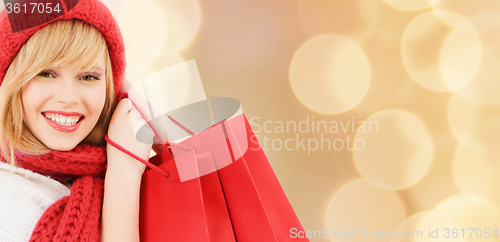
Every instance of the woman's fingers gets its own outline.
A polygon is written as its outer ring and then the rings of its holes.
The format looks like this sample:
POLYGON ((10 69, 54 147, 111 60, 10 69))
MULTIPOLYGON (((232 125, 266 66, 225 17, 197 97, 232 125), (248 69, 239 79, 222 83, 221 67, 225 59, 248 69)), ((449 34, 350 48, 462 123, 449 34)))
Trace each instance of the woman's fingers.
POLYGON ((132 120, 135 120, 142 119, 142 117, 138 111, 137 110, 133 110, 131 111, 130 112, 130 116, 132 120))
POLYGON ((125 98, 118 103, 118 104, 115 110, 115 114, 122 115, 126 115, 132 110, 133 106, 130 100, 125 98))

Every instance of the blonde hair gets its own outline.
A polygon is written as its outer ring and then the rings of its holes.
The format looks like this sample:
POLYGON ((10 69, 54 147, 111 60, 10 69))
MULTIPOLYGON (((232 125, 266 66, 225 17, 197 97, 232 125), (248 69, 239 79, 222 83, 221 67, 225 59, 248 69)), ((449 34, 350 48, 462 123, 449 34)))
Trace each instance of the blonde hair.
POLYGON ((53 66, 58 66, 68 65, 85 70, 90 70, 98 64, 101 56, 105 54, 106 68, 105 72, 106 84, 106 98, 104 107, 95 127, 81 143, 104 144, 104 136, 107 132, 110 119, 115 107, 115 94, 111 63, 105 39, 96 28, 80 20, 74 20, 56 21, 35 32, 22 47, 9 66, 0 89, 0 138, 1 155, 14 166, 16 162, 15 153, 20 152, 27 154, 42 154, 52 151, 36 138, 23 122, 23 114, 21 93, 26 84, 40 72, 53 66))

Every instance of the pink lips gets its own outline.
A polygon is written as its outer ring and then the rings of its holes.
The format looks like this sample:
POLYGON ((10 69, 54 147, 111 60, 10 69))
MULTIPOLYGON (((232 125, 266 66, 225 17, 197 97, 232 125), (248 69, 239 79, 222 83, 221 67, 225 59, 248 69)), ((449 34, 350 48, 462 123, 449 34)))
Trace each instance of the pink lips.
POLYGON ((42 112, 42 116, 43 116, 50 126, 59 131, 66 132, 72 132, 76 130, 77 130, 80 125, 82 120, 84 119, 84 115, 76 112, 51 111, 53 110, 49 111, 42 112), (80 120, 74 125, 72 126, 65 126, 55 122, 45 117, 44 113, 61 114, 59 115, 70 116, 81 116, 80 120))

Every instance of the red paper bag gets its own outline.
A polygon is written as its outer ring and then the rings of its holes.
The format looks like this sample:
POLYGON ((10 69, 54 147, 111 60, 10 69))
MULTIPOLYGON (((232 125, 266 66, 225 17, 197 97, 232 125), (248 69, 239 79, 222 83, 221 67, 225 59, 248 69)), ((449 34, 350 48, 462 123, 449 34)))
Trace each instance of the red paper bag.
MULTIPOLYGON (((153 170, 149 170, 144 173, 142 179, 140 199, 140 232, 141 242, 171 241, 188 242, 194 241, 207 242, 231 242, 235 241, 231 223, 220 184, 219 178, 216 172, 187 181, 181 182, 177 170, 174 160, 168 149, 151 158, 150 162, 159 166, 159 168, 170 173, 168 178, 153 170)), ((198 163, 203 166, 209 166, 214 164, 211 153, 196 154, 191 150, 183 154, 178 160, 198 163)))
MULTIPOLYGON (((258 147, 253 146, 245 151, 241 158, 237 159, 234 163, 218 171, 230 213, 234 231, 239 242, 262 241, 310 241, 306 238, 292 238, 290 231, 293 227, 302 232, 303 229, 276 176, 263 150, 257 142, 258 147)), ((238 132, 232 128, 239 122, 244 122, 246 134, 249 144, 254 134, 244 114, 242 114, 234 118, 225 122, 225 127, 229 140, 236 140, 235 135, 238 132)), ((236 142, 232 142, 230 151, 243 152, 238 149, 236 142)))
MULTIPOLYGON (((194 134, 178 143, 170 143, 173 156, 168 152, 163 152, 150 159, 151 163, 159 165, 160 169, 173 173, 169 179, 153 170, 147 171, 143 177, 143 185, 141 189, 141 238, 145 241, 248 241, 310 241, 306 238, 292 238, 291 230, 303 231, 303 229, 260 145, 250 148, 248 144, 252 143, 254 134, 244 114, 240 114, 228 119, 223 119, 213 126, 194 134)), ((201 103, 196 103, 183 108, 182 114, 194 107, 199 107, 201 103)), ((225 98, 213 98, 212 103, 229 99, 225 98)), ((176 120, 174 115, 173 120, 184 129, 188 129, 176 120)), ((217 115, 217 106, 212 106, 213 112, 217 115)), ((215 115, 215 121, 220 118, 215 115)))
MULTIPOLYGON (((184 167, 179 171, 187 182, 194 178, 196 170, 202 176, 217 174, 219 178, 237 241, 307 241, 307 238, 300 239, 291 237, 291 229, 303 230, 299 221, 262 149, 257 142, 257 147, 249 148, 248 144, 252 142, 253 132, 244 114, 240 114, 228 120, 223 120, 209 128, 179 143, 186 146, 195 148, 197 152, 208 152, 212 153, 215 166, 197 167, 176 159, 174 163, 184 167)), ((175 157, 184 155, 187 151, 174 146, 172 150, 175 157)))
MULTIPOLYGON (((148 101, 159 106, 147 104, 150 116, 154 120, 149 120, 141 113, 152 129, 156 128, 155 134, 158 142, 164 144, 163 140, 171 140, 171 152, 163 152, 151 158, 151 163, 157 164, 161 170, 171 172, 169 179, 154 169, 144 172, 141 192, 140 215, 140 225, 141 241, 240 241, 244 242, 291 241, 308 241, 308 238, 292 238, 291 229, 304 230, 301 225, 260 145, 249 148, 250 143, 255 143, 254 134, 241 108, 239 101, 233 98, 219 97, 206 98, 194 61, 189 61, 184 64, 163 70, 144 79, 137 87, 146 96, 148 101), (176 91, 168 95, 156 89, 177 90, 178 77, 186 77, 187 88, 183 97, 173 100, 167 98, 178 96, 176 91), (179 73, 173 74, 175 68, 179 73), (154 114, 164 113, 158 117, 154 114)), ((138 130, 136 137, 141 140, 142 129, 147 132, 147 126, 138 130)))

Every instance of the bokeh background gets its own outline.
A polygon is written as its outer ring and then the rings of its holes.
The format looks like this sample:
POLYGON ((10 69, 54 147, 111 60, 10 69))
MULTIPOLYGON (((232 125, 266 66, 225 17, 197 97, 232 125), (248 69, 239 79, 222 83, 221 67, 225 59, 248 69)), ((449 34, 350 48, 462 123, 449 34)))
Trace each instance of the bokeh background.
MULTIPOLYGON (((134 84, 148 75, 171 65, 192 59, 196 60, 207 96, 226 96, 238 99, 258 136, 272 166, 305 230, 313 231, 326 228, 338 231, 361 228, 373 231, 424 231, 439 229, 442 237, 445 228, 465 228, 466 238, 446 239, 456 241, 500 241, 496 237, 484 238, 485 227, 491 233, 500 226, 500 48, 500 1, 493 0, 177 0, 104 0, 119 22, 126 43, 127 79, 134 84), (309 130, 279 129, 280 124, 308 122, 309 130), (362 121, 371 122, 378 128, 367 132, 358 129, 362 121), (483 236, 470 238, 468 228, 481 228, 483 236), (362 140, 363 149, 353 148, 355 140, 362 140), (329 129, 317 128, 317 122, 327 123, 329 129), (304 138, 305 150, 295 144, 304 138), (326 145, 314 150, 315 141, 326 145), (292 139, 287 148, 283 146, 286 139, 292 139), (338 139, 336 149, 325 140, 332 143, 338 139), (334 123, 340 124, 336 132, 334 123)), ((399 241, 404 239, 377 238, 319 238, 310 241, 399 241)))

